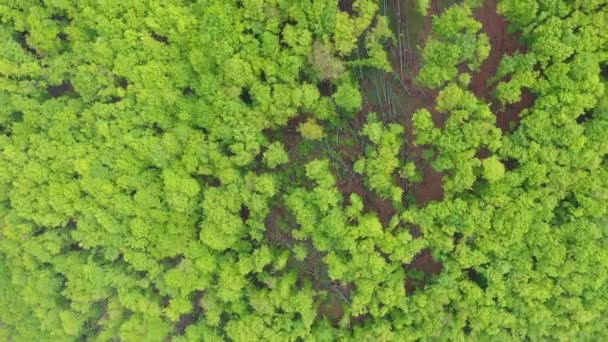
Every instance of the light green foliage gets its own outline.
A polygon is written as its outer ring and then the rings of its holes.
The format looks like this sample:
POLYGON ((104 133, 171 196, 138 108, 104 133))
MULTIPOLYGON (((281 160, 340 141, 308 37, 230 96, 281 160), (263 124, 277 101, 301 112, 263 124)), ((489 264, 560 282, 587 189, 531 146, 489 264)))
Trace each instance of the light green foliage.
POLYGON ((415 164, 415 163, 410 161, 410 162, 405 163, 405 164, 401 171, 401 176, 406 179, 413 183, 418 183, 423 180, 423 176, 417 168, 415 164))
POLYGON ((455 79, 458 74, 457 66, 462 63, 466 63, 471 70, 477 70, 488 56, 490 51, 490 45, 488 37, 483 33, 479 33, 482 25, 473 18, 471 6, 464 4, 451 6, 433 19, 433 35, 426 43, 422 53, 423 65, 418 77, 423 84, 432 88, 438 88, 447 82, 455 79))
POLYGON ((416 8, 418 12, 424 16, 428 15, 428 11, 430 4, 430 0, 417 0, 416 3, 416 8))
POLYGON ((398 186, 394 184, 393 172, 400 167, 399 153, 404 140, 403 135, 403 126, 396 124, 392 124, 386 125, 379 121, 375 113, 370 113, 367 119, 367 124, 363 127, 362 134, 368 138, 371 144, 367 146, 365 156, 359 159, 354 165, 354 170, 359 173, 365 174, 369 183, 370 188, 378 193, 381 197, 389 199, 395 204, 401 204, 403 190, 398 186))
POLYGON ((357 39, 371 23, 378 9, 378 5, 376 1, 372 0, 355 0, 353 4, 353 9, 357 15, 353 16, 341 11, 337 13, 334 40, 335 51, 336 50, 340 56, 347 56, 351 54, 357 45, 357 39))
POLYGON ((332 95, 337 106, 343 109, 348 113, 353 113, 361 108, 362 100, 361 94, 359 90, 358 86, 351 81, 346 80, 339 84, 338 84, 336 92, 332 95))
MULTIPOLYGON (((606 153, 605 133, 608 126, 605 103, 606 78, 600 72, 607 63, 608 38, 599 27, 606 25, 606 12, 602 0, 551 4, 541 1, 499 1, 499 9, 510 22, 512 31, 519 31, 529 50, 503 57, 497 73, 489 83, 500 81, 496 89, 497 99, 504 105, 520 102, 524 90, 535 100, 520 114, 521 120, 513 130, 498 131, 487 104, 482 103, 460 85, 448 84, 438 95, 436 109, 448 118, 439 134, 434 134, 429 112, 421 111, 414 118, 415 133, 423 137, 420 141, 436 151, 433 165, 444 172, 444 201, 434 202, 419 210, 405 210, 401 216, 402 220, 419 225, 434 253, 441 257, 444 268, 441 276, 446 282, 427 290, 424 313, 441 312, 456 305, 460 309, 439 327, 430 318, 414 319, 424 330, 423 336, 435 335, 439 338, 480 340, 543 339, 581 340, 606 338, 606 279, 608 275, 607 232, 600 219, 606 215, 606 153), (435 297, 441 293, 452 298, 442 302, 435 297), (446 279, 460 279, 456 288, 446 279), (486 156, 477 158, 482 148, 486 156), (599 130, 604 130, 603 138, 598 137, 599 130)), ((505 115, 503 106, 497 105, 495 116, 505 115)))
POLYGON ((494 152, 501 147, 501 132, 495 125, 495 117, 486 105, 479 101, 473 94, 454 83, 450 83, 438 94, 436 108, 441 114, 449 116, 442 130, 434 126, 430 112, 425 109, 418 111, 413 117, 414 131, 417 137, 416 143, 420 145, 429 144, 438 149, 438 155, 432 165, 438 170, 445 171, 450 170, 449 177, 444 180, 443 188, 450 191, 457 192, 472 187, 480 171, 481 161, 474 157, 477 151, 484 147, 494 152))
POLYGON ((492 183, 496 182, 500 180, 504 177, 505 173, 505 168, 503 164, 494 156, 487 159, 482 160, 483 171, 483 175, 488 181, 492 183))
POLYGON ((368 33, 365 38, 365 45, 367 52, 368 58, 367 58, 354 62, 353 65, 362 65, 374 67, 382 69, 387 72, 391 72, 391 66, 384 47, 387 42, 392 42, 395 40, 394 36, 389 27, 389 19, 384 16, 378 16, 376 19, 376 24, 368 33))
POLYGON ((538 1, 534 0, 526 0, 522 1, 514 0, 506 0, 499 3, 499 8, 500 12, 505 13, 508 17, 511 23, 516 27, 523 27, 531 23, 537 19, 539 14, 539 10, 541 5, 538 1))
POLYGON ((355 20, 351 19, 349 15, 343 12, 338 12, 336 20, 336 36, 335 47, 340 55, 348 55, 356 46, 356 33, 355 20))
POLYGON ((419 145, 423 145, 428 144, 434 141, 440 135, 440 131, 435 125, 433 121, 431 113, 426 109, 420 109, 414 113, 413 118, 413 127, 415 131, 416 137, 416 143, 419 145))
POLYGON ((298 130, 305 139, 314 140, 319 140, 323 139, 324 135, 323 131, 323 127, 318 124, 314 119, 309 119, 298 126, 298 130))
POLYGON ((289 157, 283 146, 280 142, 274 142, 269 145, 264 153, 264 160, 267 166, 271 168, 274 168, 278 166, 286 163, 289 161, 289 157))
POLYGON ((375 317, 385 317, 392 308, 404 308, 404 303, 394 299, 402 296, 404 274, 401 263, 410 261, 422 245, 411 240, 410 232, 393 230, 398 221, 392 220, 393 224, 385 230, 375 214, 362 212, 363 204, 360 197, 354 194, 350 196, 350 206, 344 207, 342 195, 335 187, 335 177, 330 173, 328 160, 314 160, 306 165, 306 176, 315 183, 311 190, 297 188, 285 198, 288 208, 293 212, 300 227, 293 235, 300 240, 311 239, 316 250, 326 253, 322 260, 327 264, 329 279, 346 283, 353 282, 357 289, 352 296, 352 305, 346 308, 349 315, 357 316, 368 313, 375 317), (384 259, 380 253, 391 255, 390 259, 384 259))
POLYGON ((512 56, 507 56, 503 57, 495 78, 500 78, 510 74, 510 80, 507 82, 500 82, 496 88, 496 94, 498 99, 504 104, 517 103, 521 98, 522 88, 532 88, 535 84, 537 79, 540 75, 540 72, 535 70, 534 66, 536 62, 536 57, 532 54, 521 54, 517 53, 512 56))
MULTIPOLYGON (((9 341, 507 341, 516 340, 602 341, 608 339, 608 179, 607 14, 605 1, 500 0, 497 6, 526 47, 504 58, 487 85, 497 91, 480 100, 469 90, 475 73, 491 49, 474 15, 482 1, 440 2, 441 14, 433 18, 431 37, 424 44, 419 81, 438 90, 435 104, 410 96, 397 113, 380 119, 372 114, 360 132, 361 78, 371 67, 391 71, 385 48, 393 46, 391 1, 384 18, 379 1, 278 0, 126 1, 5 0, 0 3, 0 252, 0 341, 9 341), (413 202, 402 199, 404 190, 395 180, 403 176, 408 191, 424 199, 426 190, 443 190, 441 200, 413 202), (527 106, 512 123, 512 129, 495 126, 509 116, 522 98, 527 106), (401 149, 411 114, 415 145, 401 149), (302 140, 294 123, 309 118, 300 128, 302 140)), ((430 8, 427 1, 409 2, 403 13, 430 8)), ((420 32, 409 31, 411 43, 420 32)))
POLYGON ((321 80, 334 80, 339 78, 344 72, 345 68, 341 60, 333 56, 332 55, 332 51, 323 43, 316 41, 313 45, 312 53, 310 56, 310 62, 313 69, 321 80))
MULTIPOLYGON (((6 1, 0 4, 0 39, 4 44, 0 57, 0 311, 0 340, 19 341, 125 340, 250 340, 254 335, 265 341, 309 338, 317 313, 317 291, 284 272, 290 261, 289 251, 272 246, 265 238, 265 220, 283 184, 276 167, 289 161, 283 146, 267 137, 303 110, 320 120, 336 120, 336 107, 355 113, 362 101, 352 75, 338 55, 349 54, 373 20, 378 6, 372 1, 357 1, 355 14, 339 16, 337 3, 323 0, 301 1, 209 1, 202 3, 177 1, 153 2, 79 1, 6 1), (336 98, 320 95, 318 81, 338 82, 336 98), (182 335, 175 328, 188 319, 194 320, 182 335), (273 171, 260 172, 261 160, 273 171), (251 324, 255 334, 240 328, 251 324)), ((322 125, 314 123, 305 133, 317 140, 324 136, 322 125)))

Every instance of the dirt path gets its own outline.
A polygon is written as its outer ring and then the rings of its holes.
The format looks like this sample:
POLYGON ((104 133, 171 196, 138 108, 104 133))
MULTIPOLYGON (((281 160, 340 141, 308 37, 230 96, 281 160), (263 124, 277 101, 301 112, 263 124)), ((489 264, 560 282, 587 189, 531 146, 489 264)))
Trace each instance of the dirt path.
POLYGON ((486 81, 495 75, 503 55, 511 55, 523 48, 519 43, 518 37, 507 32, 508 24, 503 16, 497 13, 497 0, 485 0, 483 6, 476 11, 475 16, 478 21, 482 23, 482 31, 490 38, 491 50, 489 55, 482 65, 479 71, 472 76, 471 89, 476 96, 486 100, 491 99, 491 93, 494 89, 496 85, 488 85, 486 81))
POLYGON ((345 199, 349 197, 351 193, 356 193, 363 199, 364 205, 364 210, 367 212, 375 212, 384 226, 388 225, 390 220, 396 212, 396 211, 390 201, 381 198, 370 191, 367 188, 363 183, 362 177, 353 177, 346 179, 340 180, 337 185, 339 190, 344 194, 345 199))
POLYGON ((391 51, 392 61, 394 72, 397 76, 393 83, 392 87, 396 100, 403 104, 404 109, 400 114, 405 130, 405 136, 406 142, 401 155, 403 160, 413 160, 423 176, 423 180, 416 184, 403 183, 406 193, 411 193, 415 198, 418 205, 423 206, 434 200, 441 200, 444 196, 442 185, 443 185, 442 174, 432 169, 428 162, 423 160, 422 155, 425 149, 414 144, 416 138, 413 131, 412 116, 418 109, 427 108, 432 114, 434 122, 441 127, 445 121, 445 117, 434 109, 438 92, 424 87, 417 83, 415 76, 421 68, 421 61, 419 47, 423 47, 432 31, 432 17, 441 13, 441 8, 437 0, 432 0, 429 8, 428 15, 423 17, 416 12, 414 2, 408 1, 395 0, 390 2, 391 10, 395 15, 394 22, 396 26, 398 41, 391 51))
MULTIPOLYGON (((398 41, 391 50, 394 79, 388 79, 393 96, 393 101, 399 102, 398 121, 404 125, 405 144, 401 152, 402 161, 413 160, 423 176, 422 182, 410 184, 403 179, 401 184, 407 194, 413 195, 418 206, 422 207, 433 201, 439 201, 444 197, 443 184, 443 175, 432 168, 428 162, 422 158, 425 148, 414 144, 416 138, 413 130, 412 117, 417 110, 425 108, 431 112, 433 120, 438 127, 442 127, 445 122, 445 117, 436 111, 435 107, 438 91, 429 89, 418 84, 415 77, 421 68, 421 59, 419 47, 423 47, 432 31, 432 17, 441 13, 442 8, 437 0, 433 0, 430 5, 428 15, 423 17, 415 11, 414 3, 410 1, 395 0, 390 2, 391 12, 396 14, 395 22, 398 41)), ((416 281, 407 277, 404 281, 405 292, 409 294, 420 288, 424 288, 427 279, 441 272, 443 265, 432 258, 430 250, 425 250, 420 253, 408 264, 403 265, 406 271, 414 270, 424 274, 424 281, 416 281)), ((418 227, 413 226, 409 228, 413 238, 419 238, 421 235, 418 227)))
POLYGON ((491 104, 491 107, 496 116, 496 125, 504 132, 510 131, 519 124, 520 118, 519 114, 522 110, 529 107, 533 104, 535 99, 532 93, 525 91, 522 92, 522 99, 517 103, 502 107, 494 97, 493 93, 498 83, 490 84, 487 81, 495 75, 498 69, 501 60, 504 55, 512 55, 517 52, 526 52, 526 47, 520 43, 518 35, 511 34, 507 31, 508 27, 508 23, 504 17, 497 12, 497 0, 485 0, 483 6, 476 11, 475 18, 483 24, 482 31, 490 38, 491 50, 489 55, 482 65, 479 71, 473 74, 470 88, 477 97, 491 104))

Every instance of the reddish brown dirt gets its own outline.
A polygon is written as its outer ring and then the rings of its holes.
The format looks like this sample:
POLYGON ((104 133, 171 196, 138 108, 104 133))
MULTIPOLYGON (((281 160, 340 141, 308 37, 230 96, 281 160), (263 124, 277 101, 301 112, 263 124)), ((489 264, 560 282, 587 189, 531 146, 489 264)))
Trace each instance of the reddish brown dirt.
POLYGON ((203 291, 196 291, 192 300, 193 310, 187 314, 181 315, 176 325, 175 326, 175 330, 174 335, 183 335, 187 327, 192 324, 196 322, 200 317, 202 313, 202 309, 199 303, 203 295, 203 291))
POLYGON ((475 157, 482 160, 484 159, 486 159, 491 156, 491 151, 487 148, 484 147, 477 151, 475 157))
POLYGON ((377 213, 379 218, 383 225, 387 225, 396 212, 390 201, 382 199, 369 190, 365 187, 361 178, 359 177, 351 177, 351 178, 338 181, 337 187, 344 195, 347 198, 350 194, 355 193, 359 195, 363 199, 364 205, 364 210, 367 212, 373 212, 377 213))
MULTIPOLYGON (((416 138, 413 131, 412 116, 417 110, 425 108, 431 112, 433 120, 437 127, 444 127, 446 117, 435 110, 435 105, 438 91, 423 87, 417 83, 414 75, 418 75, 421 65, 421 58, 417 49, 409 49, 405 51, 397 51, 400 45, 393 47, 393 68, 400 78, 402 87, 395 88, 402 92, 402 97, 406 99, 406 111, 403 116, 406 143, 402 152, 403 159, 413 160, 423 176, 423 180, 416 184, 410 184, 405 187, 406 192, 413 194, 419 206, 424 206, 433 201, 440 200, 444 197, 443 184, 443 175, 432 169, 429 163, 422 158, 425 148, 414 144, 416 138), (401 68, 402 57, 408 72, 404 72, 401 68), (411 93, 406 93, 405 88, 409 89, 411 93)), ((430 250, 424 250, 409 264, 403 266, 406 271, 414 269, 424 273, 426 278, 439 273, 443 266, 432 258, 430 250)), ((440 14, 441 10, 437 0, 432 0, 429 10, 429 14, 423 20, 423 26, 416 38, 416 45, 423 46, 432 31, 432 16, 440 14)), ((415 282, 411 279, 406 279, 404 284, 407 293, 412 293, 417 287, 424 287, 425 283, 415 282)), ((419 227, 413 226, 408 228, 413 237, 417 239, 421 235, 419 227)), ((397 6, 399 0, 393 3, 394 10, 401 10, 400 17, 406 14, 402 6, 397 6)), ((400 26, 399 31, 404 30, 400 26)))
POLYGON ((405 282, 405 288, 407 293, 410 294, 414 292, 418 288, 424 288, 426 285, 429 278, 440 273, 443 269, 443 265, 439 262, 433 259, 430 249, 424 249, 416 256, 410 264, 403 265, 406 271, 415 270, 421 272, 425 274, 425 278, 421 281, 415 281, 412 279, 407 278, 405 282))
POLYGON ((490 38, 491 50, 489 55, 482 65, 479 71, 473 74, 470 87, 474 94, 478 97, 491 104, 491 107, 496 116, 497 125, 503 132, 507 132, 519 124, 520 119, 519 115, 523 109, 527 108, 533 105, 535 99, 532 93, 528 91, 522 91, 522 99, 517 103, 503 107, 500 106, 493 95, 497 83, 492 84, 488 84, 488 80, 494 76, 504 55, 511 55, 517 52, 526 52, 526 47, 520 43, 518 35, 511 34, 507 31, 508 27, 508 23, 504 17, 497 12, 497 0, 486 0, 483 6, 476 11, 475 15, 477 20, 481 22, 483 26, 482 31, 490 38))
POLYGON ((524 51, 523 46, 519 42, 518 37, 507 32, 508 24, 504 17, 497 13, 497 0, 485 0, 483 6, 476 11, 475 16, 478 21, 482 23, 482 31, 490 38, 491 50, 489 55, 482 65, 479 71, 472 76, 471 89, 479 98, 485 99, 489 99, 492 91, 494 87, 487 84, 487 80, 496 74, 503 55, 511 55, 518 51, 524 51))
POLYGON ((344 306, 350 304, 347 303, 345 298, 349 298, 351 292, 354 288, 354 284, 348 284, 344 286, 338 285, 333 283, 327 279, 321 282, 317 281, 315 289, 319 290, 328 291, 329 297, 318 307, 318 314, 326 317, 335 327, 344 314, 344 306))
POLYGON ((423 176, 422 182, 416 184, 411 187, 411 190, 417 201, 420 206, 424 206, 433 201, 439 201, 443 199, 444 193, 442 186, 443 186, 443 176, 441 173, 434 170, 427 163, 417 166, 422 170, 423 176))
MULTIPOLYGON (((416 184, 407 185, 405 191, 413 194, 419 206, 424 206, 433 200, 441 200, 443 196, 443 177, 441 173, 435 171, 427 162, 422 159, 423 148, 414 144, 415 138, 412 121, 413 113, 420 109, 425 108, 431 112, 433 120, 440 129, 445 123, 446 117, 435 110, 436 99, 438 91, 429 89, 418 84, 415 78, 421 68, 421 59, 418 50, 398 43, 392 50, 394 72, 398 74, 402 83, 392 88, 399 93, 400 97, 405 99, 406 112, 403 113, 406 143, 402 152, 403 158, 413 160, 423 176, 423 180, 416 184), (403 61, 405 68, 400 68, 403 61), (406 92, 405 88, 409 89, 410 93, 406 92), (399 51, 400 45, 403 51, 399 51)), ((433 0, 430 5, 428 15, 423 18, 422 28, 415 37, 415 44, 423 46, 432 31, 432 17, 441 13, 441 9, 437 0, 433 0)), ((408 20, 406 6, 400 5, 399 0, 391 2, 394 11, 401 11, 397 21, 398 28, 401 32, 405 30, 403 23, 408 20)), ((414 4, 408 2, 407 5, 411 6, 414 4)))
POLYGON ((313 252, 301 263, 305 266, 299 274, 299 279, 309 281, 314 289, 318 291, 327 293, 327 296, 317 310, 318 315, 326 317, 333 325, 337 325, 344 314, 344 306, 349 304, 350 293, 354 288, 354 284, 342 284, 331 281, 328 275, 327 267, 323 261, 322 257, 319 253, 313 252))
POLYGON ((70 81, 67 81, 59 85, 53 86, 49 86, 47 89, 48 94, 53 98, 56 98, 65 95, 74 95, 75 93, 73 86, 70 81))
POLYGON ((428 10, 428 15, 422 19, 422 28, 415 32, 406 32, 408 23, 411 18, 408 18, 408 6, 415 6, 414 1, 392 0, 389 5, 392 11, 399 13, 396 20, 397 30, 402 41, 392 49, 394 70, 400 75, 402 79, 408 87, 413 85, 413 75, 417 74, 420 68, 421 61, 418 46, 424 46, 425 42, 432 32, 432 26, 433 16, 439 15, 442 11, 437 0, 432 0, 428 10), (404 62, 405 69, 400 68, 400 58, 404 62))
POLYGON ((414 144, 416 137, 413 131, 413 122, 412 124, 413 113, 419 109, 425 108, 432 113, 433 120, 438 127, 442 127, 445 122, 445 117, 434 109, 434 105, 437 94, 436 91, 427 90, 427 99, 421 94, 417 97, 410 100, 409 105, 411 109, 404 117, 405 136, 406 142, 402 155, 406 158, 414 161, 417 167, 421 172, 423 177, 422 181, 418 183, 410 185, 407 190, 411 192, 420 206, 424 206, 433 201, 437 201, 442 199, 444 195, 443 188, 443 177, 442 173, 435 171, 428 162, 422 158, 425 148, 414 144))
POLYGON ((319 315, 327 318, 330 322, 337 323, 341 319, 344 314, 344 309, 342 303, 338 301, 329 301, 321 304, 318 309, 318 313, 319 315))
POLYGON ((492 104, 492 108, 496 114, 497 118, 497 126, 504 132, 511 132, 514 128, 518 126, 521 119, 520 114, 524 109, 529 108, 533 106, 536 99, 535 95, 528 90, 522 90, 522 94, 521 99, 519 102, 505 106, 501 108, 497 105, 492 104))
POLYGON ((431 275, 439 274, 443 267, 441 263, 433 259, 432 254, 430 249, 424 249, 415 257, 411 263, 406 265, 405 268, 406 270, 410 270, 414 269, 425 273, 431 275))
POLYGON ((428 10, 428 14, 425 18, 424 31, 427 35, 431 33, 432 31, 432 20, 433 16, 440 15, 441 11, 438 0, 431 0, 428 10))
POLYGON ((298 142, 302 139, 300 133, 296 130, 300 124, 305 121, 305 117, 301 115, 295 117, 290 119, 284 129, 281 130, 282 136, 282 143, 287 151, 290 152, 297 146, 298 142))
POLYGON ((354 0, 339 0, 339 3, 338 3, 340 11, 346 12, 347 13, 351 15, 355 15, 354 11, 353 10, 353 6, 354 0))

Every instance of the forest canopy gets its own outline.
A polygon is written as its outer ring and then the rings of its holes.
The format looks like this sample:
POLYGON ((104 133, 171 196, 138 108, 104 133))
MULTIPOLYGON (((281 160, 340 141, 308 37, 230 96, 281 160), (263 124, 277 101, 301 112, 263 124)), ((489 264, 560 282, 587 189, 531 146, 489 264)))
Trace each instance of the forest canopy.
POLYGON ((266 341, 571 340, 596 341, 608 337, 608 1, 496 0, 437 1, 319 0, 197 0, 140 1, 0 0, 0 227, 0 341, 266 341))

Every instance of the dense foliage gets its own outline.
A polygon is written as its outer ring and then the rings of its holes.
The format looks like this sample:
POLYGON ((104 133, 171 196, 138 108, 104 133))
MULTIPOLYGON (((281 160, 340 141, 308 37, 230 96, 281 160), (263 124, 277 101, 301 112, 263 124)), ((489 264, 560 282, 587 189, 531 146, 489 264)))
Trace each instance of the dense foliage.
POLYGON ((422 49, 419 82, 438 94, 432 106, 416 109, 409 128, 400 119, 369 113, 367 99, 359 84, 369 71, 393 72, 386 49, 397 45, 388 14, 378 1, 282 0, 116 1, 0 0, 0 258, 0 339, 8 341, 153 341, 428 340, 519 340, 523 339, 600 340, 608 337, 608 107, 608 1, 501 0, 498 7, 526 47, 502 57, 495 73, 486 82, 492 94, 483 99, 471 90, 471 80, 490 55, 493 43, 475 14, 492 1, 466 0, 437 12, 434 0, 411 2, 422 17, 432 14, 432 30, 422 49), (402 184, 419 184, 425 176, 404 149, 406 129, 414 132, 416 148, 424 150, 424 162, 442 175, 443 198, 422 206, 402 184), (527 99, 533 99, 506 128, 496 122, 527 99), (391 210, 380 214, 378 203, 391 210))
MULTIPOLYGON (((534 103, 520 113, 521 121, 513 131, 511 126, 502 132, 492 125, 493 121, 489 108, 458 82, 451 83, 439 92, 436 109, 448 115, 444 128, 435 127, 427 110, 417 112, 414 122, 420 144, 430 144, 438 152, 432 164, 439 170, 446 170, 445 200, 404 214, 404 219, 418 223, 444 266, 443 279, 470 279, 458 284, 437 281, 436 289, 455 291, 455 296, 444 301, 444 310, 457 307, 456 313, 473 337, 498 339, 540 339, 551 337, 568 340, 605 338, 608 328, 605 318, 608 303, 606 283, 608 270, 606 225, 597 221, 606 214, 608 194, 607 154, 608 108, 605 95, 608 40, 604 29, 608 18, 605 2, 595 1, 556 5, 553 1, 501 1, 498 9, 513 23, 511 29, 520 32, 529 50, 503 57, 495 79, 499 81, 496 91, 500 104, 493 113, 498 116, 509 110, 509 104, 521 101, 523 91, 533 94, 534 103), (491 156, 479 157, 479 149, 484 149, 491 156)), ((463 326, 456 321, 447 325, 463 326)))

